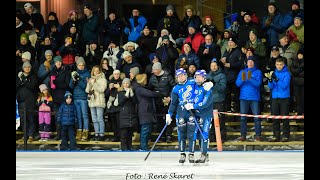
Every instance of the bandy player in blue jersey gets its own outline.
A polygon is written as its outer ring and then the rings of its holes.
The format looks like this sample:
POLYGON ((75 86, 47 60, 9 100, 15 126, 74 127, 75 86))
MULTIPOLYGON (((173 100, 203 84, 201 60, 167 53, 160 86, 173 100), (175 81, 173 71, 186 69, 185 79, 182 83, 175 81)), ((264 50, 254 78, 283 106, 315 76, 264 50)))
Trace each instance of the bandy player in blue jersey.
POLYGON ((213 114, 212 109, 213 111, 213 98, 212 91, 213 83, 211 82, 204 82, 206 81, 206 77, 207 75, 205 70, 197 70, 194 76, 194 77, 196 84, 194 90, 193 101, 186 104, 185 103, 185 108, 188 110, 194 111, 196 113, 193 113, 196 117, 197 122, 201 129, 202 133, 202 136, 200 130, 196 127, 194 135, 194 141, 198 138, 200 142, 200 149, 201 153, 200 158, 195 161, 195 163, 204 163, 209 160, 208 154, 207 154, 209 143, 209 130, 210 132, 212 122, 213 114))

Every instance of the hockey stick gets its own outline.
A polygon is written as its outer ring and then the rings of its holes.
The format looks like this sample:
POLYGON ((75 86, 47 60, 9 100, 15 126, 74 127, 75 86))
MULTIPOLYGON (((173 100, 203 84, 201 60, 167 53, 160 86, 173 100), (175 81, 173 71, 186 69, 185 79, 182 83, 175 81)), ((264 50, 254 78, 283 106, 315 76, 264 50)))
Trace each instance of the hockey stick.
MULTIPOLYGON (((190 113, 192 117, 193 116, 195 120, 195 123, 200 132, 201 135, 204 141, 204 142, 208 142, 207 141, 206 137, 205 139, 203 133, 198 123, 196 118, 193 113, 191 109, 187 111, 191 112, 190 113)), ((186 104, 186 102, 183 103, 186 104)))
POLYGON ((154 143, 152 147, 145 158, 144 161, 146 161, 149 156, 151 152, 154 148, 156 144, 160 138, 164 131, 168 125, 167 123, 166 123, 159 135, 154 143))

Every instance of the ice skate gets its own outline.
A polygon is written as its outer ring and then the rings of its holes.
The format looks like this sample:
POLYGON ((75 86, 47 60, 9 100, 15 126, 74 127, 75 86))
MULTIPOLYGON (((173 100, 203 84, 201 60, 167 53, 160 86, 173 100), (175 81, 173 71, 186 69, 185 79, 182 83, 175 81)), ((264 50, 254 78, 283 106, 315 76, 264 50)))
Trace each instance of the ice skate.
POLYGON ((192 153, 191 152, 188 156, 189 163, 194 163, 195 162, 194 158, 194 154, 192 153))
POLYGON ((186 154, 185 153, 181 153, 180 160, 179 158, 179 163, 184 163, 186 159, 186 154))
POLYGON ((206 154, 201 153, 201 154, 200 158, 195 161, 195 163, 204 163, 208 161, 208 159, 207 161, 208 155, 206 154))

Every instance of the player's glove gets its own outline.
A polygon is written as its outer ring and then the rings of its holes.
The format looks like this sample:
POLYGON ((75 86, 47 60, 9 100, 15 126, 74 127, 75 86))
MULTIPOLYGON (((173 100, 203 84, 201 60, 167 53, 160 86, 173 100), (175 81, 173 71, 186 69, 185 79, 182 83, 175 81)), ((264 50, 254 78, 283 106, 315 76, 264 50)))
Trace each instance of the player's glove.
POLYGON ((209 82, 205 82, 203 85, 204 89, 207 91, 209 91, 213 86, 213 84, 210 80, 209 82))
POLYGON ((194 109, 194 107, 192 103, 188 103, 183 106, 188 110, 194 109))
POLYGON ((172 119, 170 115, 171 114, 166 114, 166 124, 169 125, 171 124, 172 119))

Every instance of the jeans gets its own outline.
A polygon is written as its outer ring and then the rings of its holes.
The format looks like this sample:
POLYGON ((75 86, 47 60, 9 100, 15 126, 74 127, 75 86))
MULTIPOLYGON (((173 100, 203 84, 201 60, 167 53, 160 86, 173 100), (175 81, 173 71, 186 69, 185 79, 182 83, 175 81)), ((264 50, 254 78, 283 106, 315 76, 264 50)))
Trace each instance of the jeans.
MULTIPOLYGON (((260 108, 259 101, 247 100, 240 100, 240 113, 243 114, 248 114, 250 109, 251 109, 253 115, 259 115, 260 113, 260 108)), ((241 132, 241 136, 245 137, 247 134, 247 122, 246 120, 247 118, 243 116, 241 116, 241 124, 240 122, 241 127, 240 128, 241 132)), ((261 136, 261 119, 255 117, 254 119, 254 123, 255 135, 257 136, 261 136)))
POLYGON ((146 124, 142 124, 141 126, 140 141, 140 149, 145 150, 149 149, 148 148, 148 143, 152 128, 152 123, 148 123, 146 124))
POLYGON ((78 99, 80 100, 74 100, 74 104, 75 104, 77 110, 78 124, 78 129, 89 130, 89 125, 88 108, 88 101, 86 100, 82 100, 78 99))
POLYGON ((90 107, 90 111, 91 113, 92 119, 94 126, 95 134, 104 134, 105 130, 105 124, 103 115, 104 113, 104 108, 100 107, 90 107))

